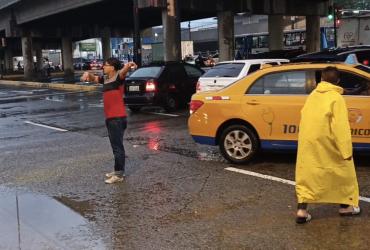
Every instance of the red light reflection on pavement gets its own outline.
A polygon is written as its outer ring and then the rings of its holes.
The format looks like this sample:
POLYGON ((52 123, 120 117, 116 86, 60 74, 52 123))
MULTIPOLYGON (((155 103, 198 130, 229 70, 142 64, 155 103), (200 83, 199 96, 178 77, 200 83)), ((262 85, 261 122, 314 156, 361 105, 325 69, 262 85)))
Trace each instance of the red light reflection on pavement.
POLYGON ((150 122, 146 124, 145 123, 144 131, 146 132, 155 133, 159 134, 161 131, 161 129, 159 125, 159 122, 155 121, 154 122, 150 122))
POLYGON ((148 144, 148 148, 151 150, 158 151, 159 147, 159 143, 158 139, 152 138, 150 138, 148 144))
POLYGON ((162 131, 162 130, 158 121, 152 121, 154 122, 149 122, 145 124, 144 128, 144 132, 146 132, 150 138, 149 139, 148 144, 147 144, 149 149, 154 151, 158 151, 159 149, 159 140, 157 137, 162 131))

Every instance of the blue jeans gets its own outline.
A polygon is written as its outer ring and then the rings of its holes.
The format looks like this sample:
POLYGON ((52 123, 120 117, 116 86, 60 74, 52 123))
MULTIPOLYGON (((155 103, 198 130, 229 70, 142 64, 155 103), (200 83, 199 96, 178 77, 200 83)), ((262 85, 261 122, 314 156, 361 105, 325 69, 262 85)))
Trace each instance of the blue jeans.
POLYGON ((125 117, 121 118, 111 118, 106 120, 106 125, 108 132, 108 134, 111 145, 113 152, 115 162, 114 169, 117 175, 123 175, 125 170, 125 152, 123 144, 123 140, 124 132, 127 127, 127 121, 125 117))

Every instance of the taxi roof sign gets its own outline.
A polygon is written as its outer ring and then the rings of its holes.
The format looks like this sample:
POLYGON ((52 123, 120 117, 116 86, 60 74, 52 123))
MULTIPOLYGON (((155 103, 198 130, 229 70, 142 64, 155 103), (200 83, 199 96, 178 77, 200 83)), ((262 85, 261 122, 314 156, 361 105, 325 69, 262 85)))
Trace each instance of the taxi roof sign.
POLYGON ((352 54, 354 53, 350 54, 349 54, 345 61, 346 64, 359 64, 359 62, 357 58, 356 54, 352 54))

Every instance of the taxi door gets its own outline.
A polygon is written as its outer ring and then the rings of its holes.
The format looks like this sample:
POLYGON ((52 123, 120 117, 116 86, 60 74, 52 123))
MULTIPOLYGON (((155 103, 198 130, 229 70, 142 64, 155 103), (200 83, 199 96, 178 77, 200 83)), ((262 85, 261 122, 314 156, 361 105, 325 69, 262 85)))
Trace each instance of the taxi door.
POLYGON ((262 147, 268 148, 270 147, 274 148, 279 147, 284 148, 295 148, 298 137, 300 118, 300 113, 308 94, 313 90, 316 85, 315 74, 315 70, 296 70, 292 71, 287 71, 272 73, 263 76, 254 82, 242 99, 242 105, 245 118, 248 121, 254 126, 261 140, 262 147))
POLYGON ((358 143, 363 144, 367 144, 367 150, 370 146, 370 80, 365 77, 360 76, 351 72, 345 71, 340 71, 340 84, 344 89, 345 93, 344 97, 347 105, 350 125, 352 134, 352 139, 355 146, 356 147, 358 143))

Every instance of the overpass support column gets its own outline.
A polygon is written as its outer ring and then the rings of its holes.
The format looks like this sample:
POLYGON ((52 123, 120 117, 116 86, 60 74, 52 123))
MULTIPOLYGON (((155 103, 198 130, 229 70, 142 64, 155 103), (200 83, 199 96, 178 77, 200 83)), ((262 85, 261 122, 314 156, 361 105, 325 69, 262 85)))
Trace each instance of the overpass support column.
POLYGON ((37 72, 41 72, 43 68, 43 57, 41 45, 39 42, 34 42, 34 48, 36 59, 36 66, 37 72))
POLYGON ((320 51, 320 17, 318 16, 306 16, 306 49, 308 53, 320 51))
POLYGON ((105 28, 103 34, 102 39, 101 37, 102 45, 102 49, 103 59, 104 61, 111 57, 112 55, 111 43, 110 32, 109 28, 105 28))
POLYGON ((24 65, 24 78, 27 80, 33 79, 34 75, 34 66, 32 50, 32 38, 29 36, 25 36, 24 38, 23 36, 21 40, 22 44, 23 63, 24 65))
POLYGON ((235 55, 234 54, 234 17, 233 12, 229 11, 222 11, 218 12, 218 32, 219 54, 219 61, 233 60, 235 55))
POLYGON ((66 81, 74 81, 74 73, 73 62, 73 58, 72 53, 73 55, 72 46, 72 39, 69 37, 63 37, 62 40, 62 58, 63 62, 64 76, 66 81))
POLYGON ((14 70, 13 61, 13 53, 11 48, 9 47, 7 47, 4 52, 4 60, 5 72, 8 73, 12 72, 14 70))
POLYGON ((283 48, 283 40, 284 36, 283 32, 284 28, 284 23, 283 16, 281 15, 269 15, 268 20, 269 41, 269 49, 270 51, 275 50, 282 50, 283 48))
POLYGON ((179 20, 180 20, 179 14, 178 3, 179 0, 167 0, 167 4, 168 8, 162 11, 163 36, 164 44, 164 61, 181 61, 181 37, 180 24, 179 20))

